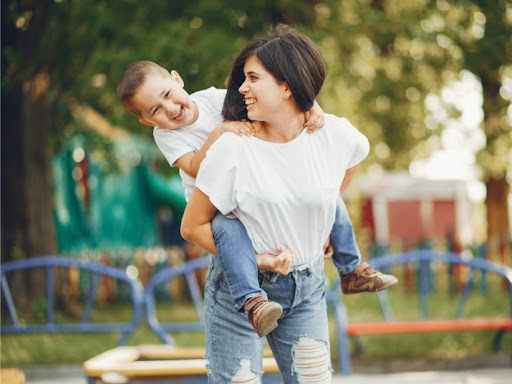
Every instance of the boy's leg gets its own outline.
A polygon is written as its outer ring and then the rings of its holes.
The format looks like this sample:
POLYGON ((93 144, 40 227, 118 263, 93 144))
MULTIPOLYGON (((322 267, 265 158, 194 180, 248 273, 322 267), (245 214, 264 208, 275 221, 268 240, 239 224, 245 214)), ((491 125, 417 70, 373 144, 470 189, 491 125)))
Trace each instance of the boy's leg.
POLYGON ((342 292, 346 294, 365 292, 376 292, 387 288, 399 282, 393 275, 386 275, 372 269, 368 263, 361 263, 361 256, 357 245, 353 228, 344 202, 340 195, 337 202, 335 222, 332 229, 330 239, 334 252, 333 261, 339 272, 341 280, 342 292))
POLYGON ((236 218, 227 218, 219 212, 212 219, 212 231, 219 258, 232 296, 234 307, 239 312, 247 311, 249 321, 260 336, 264 336, 277 326, 277 320, 283 311, 279 304, 268 301, 266 293, 260 288, 258 277, 258 269, 252 243, 243 224, 236 218))
POLYGON ((345 275, 355 270, 361 263, 361 255, 357 245, 354 231, 344 202, 340 194, 337 201, 335 221, 331 233, 330 240, 334 250, 333 261, 338 270, 341 275, 345 275))

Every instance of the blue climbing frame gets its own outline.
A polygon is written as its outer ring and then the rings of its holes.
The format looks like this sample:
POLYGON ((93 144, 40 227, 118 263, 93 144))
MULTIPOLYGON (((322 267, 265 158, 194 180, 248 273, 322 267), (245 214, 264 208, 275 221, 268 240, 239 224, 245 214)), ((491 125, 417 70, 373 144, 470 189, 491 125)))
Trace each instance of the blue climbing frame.
POLYGON ((2 292, 12 324, 2 324, 0 331, 4 334, 47 333, 75 333, 110 332, 121 331, 121 335, 116 344, 124 345, 131 334, 141 323, 144 292, 144 288, 139 280, 130 278, 125 271, 94 262, 78 260, 59 256, 42 256, 4 263, 1 267, 1 282, 2 292), (19 320, 8 283, 7 274, 27 269, 42 268, 46 269, 46 297, 47 303, 45 324, 22 324, 19 320), (54 312, 54 267, 67 268, 77 268, 81 271, 91 271, 91 281, 80 322, 74 323, 55 323, 54 312), (113 322, 103 323, 90 321, 91 313, 94 305, 101 274, 126 283, 130 288, 133 316, 129 322, 113 322))
POLYGON ((378 292, 379 302, 385 321, 369 323, 349 323, 345 306, 341 300, 335 302, 335 310, 338 341, 340 369, 344 375, 351 375, 351 363, 349 343, 349 337, 364 334, 418 333, 427 332, 462 331, 479 330, 496 331, 494 342, 494 351, 500 351, 502 338, 506 330, 512 329, 512 268, 502 264, 493 263, 481 258, 474 258, 455 253, 438 253, 432 250, 419 250, 396 255, 389 255, 373 259, 369 261, 376 270, 384 270, 392 265, 414 263, 418 263, 418 287, 420 311, 420 320, 404 322, 394 320, 386 291, 378 292), (454 318, 440 321, 428 320, 427 303, 429 292, 429 278, 431 263, 440 263, 467 265, 470 269, 468 277, 463 286, 457 310, 454 318), (475 270, 480 270, 484 276, 488 272, 499 274, 507 283, 509 296, 509 316, 503 319, 487 318, 474 319, 463 318, 465 308, 473 283, 475 270))

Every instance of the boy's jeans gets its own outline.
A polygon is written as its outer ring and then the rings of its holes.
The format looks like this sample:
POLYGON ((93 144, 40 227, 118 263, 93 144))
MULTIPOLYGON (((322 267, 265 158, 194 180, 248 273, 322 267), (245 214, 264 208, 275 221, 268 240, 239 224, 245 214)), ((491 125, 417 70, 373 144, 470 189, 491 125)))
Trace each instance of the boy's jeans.
MULTIPOLYGON (((259 295, 267 297, 265 291, 261 289, 258 283, 258 270, 253 247, 245 228, 241 222, 233 216, 227 217, 218 212, 212 221, 212 231, 219 258, 232 295, 235 309, 242 312, 245 303, 249 298, 259 295)), ((343 200, 340 195, 337 202, 335 222, 331 234, 331 241, 334 251, 333 262, 342 275, 352 272, 361 262, 361 258, 350 219, 343 200)))
POLYGON ((335 221, 330 236, 330 240, 334 250, 333 261, 338 270, 340 275, 344 275, 352 272, 361 262, 361 256, 356 241, 355 235, 352 224, 349 217, 347 209, 340 194, 337 201, 335 221))
MULTIPOLYGON (((324 259, 320 256, 309 264, 294 267, 288 275, 279 275, 275 281, 271 278, 272 272, 262 271, 256 273, 258 282, 270 300, 278 303, 284 308, 276 329, 266 336, 282 375, 284 384, 312 381, 310 376, 316 377, 315 383, 330 383, 331 375, 329 337, 325 291, 324 259)), ((206 353, 209 371, 208 375, 209 383, 231 383, 235 377, 237 382, 259 382, 262 374, 262 358, 265 339, 258 337, 244 313, 237 311, 233 308, 231 295, 219 257, 212 256, 206 279, 205 298, 206 353)))

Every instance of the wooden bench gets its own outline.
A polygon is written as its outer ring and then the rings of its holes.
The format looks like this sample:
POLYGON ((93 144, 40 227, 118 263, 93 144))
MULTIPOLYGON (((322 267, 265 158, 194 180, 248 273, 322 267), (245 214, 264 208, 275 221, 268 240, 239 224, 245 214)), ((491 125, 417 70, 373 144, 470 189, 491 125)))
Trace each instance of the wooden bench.
POLYGON ((1 334, 55 333, 76 333, 109 332, 121 331, 121 335, 116 344, 123 345, 140 323, 142 319, 144 289, 140 281, 127 275, 126 271, 94 262, 56 256, 42 256, 33 258, 9 262, 2 264, 1 273, 1 283, 2 291, 10 318, 12 324, 1 324, 1 334), (8 274, 36 268, 42 268, 46 270, 46 324, 27 324, 20 322, 10 290, 8 274), (89 279, 90 283, 81 318, 79 322, 56 323, 54 313, 55 294, 54 290, 55 268, 74 268, 90 273, 89 279), (131 304, 133 308, 133 315, 130 321, 120 322, 92 322, 90 317, 95 303, 99 284, 101 276, 106 276, 125 283, 130 289, 131 304))
POLYGON ((1 368, 0 371, 0 383, 9 384, 25 384, 25 375, 23 371, 17 368, 1 368))
MULTIPOLYGON (((170 346, 176 346, 176 343, 170 332, 191 331, 195 331, 204 332, 203 296, 197 280, 196 271, 209 266, 209 257, 202 257, 182 264, 178 266, 165 268, 154 275, 147 284, 145 293, 146 315, 146 321, 151 330, 165 343, 170 346), (157 286, 180 277, 185 278, 197 315, 198 320, 195 322, 164 322, 159 320, 156 315, 156 303, 155 299, 157 286)), ((326 289, 326 300, 329 306, 333 311, 338 330, 343 323, 343 319, 340 309, 342 305, 340 294, 341 294, 339 279, 332 283, 332 285, 326 289)), ((278 372, 277 363, 273 366, 268 365, 264 372, 278 372)), ((266 348, 264 356, 272 356, 271 351, 266 348)), ((338 334, 338 345, 341 342, 338 334)))
MULTIPOLYGON (((203 294, 199 282, 197 272, 208 267, 209 263, 209 257, 201 257, 176 266, 164 268, 151 277, 146 286, 144 299, 146 320, 149 327, 166 345, 143 345, 135 347, 119 347, 105 352, 85 362, 83 366, 90 384, 99 382, 107 384, 137 381, 180 381, 185 378, 187 382, 205 382, 207 371, 207 360, 203 358, 204 354, 204 348, 190 348, 178 347, 171 333, 192 331, 199 332, 204 332, 203 294), (196 312, 197 321, 169 321, 165 322, 158 320, 156 306, 157 288, 164 284, 170 286, 173 279, 183 278, 196 312)), ((264 383, 281 382, 281 376, 272 375, 266 375, 279 373, 279 369, 270 349, 265 348, 263 361, 264 383)))
POLYGON ((354 337, 362 335, 446 332, 481 331, 495 331, 494 350, 500 350, 503 335, 506 330, 512 329, 512 268, 500 264, 492 263, 480 258, 469 258, 453 253, 445 253, 441 254, 430 250, 422 250, 372 259, 371 264, 377 269, 381 270, 392 265, 413 263, 417 265, 418 271, 418 288, 420 308, 420 319, 412 321, 395 321, 389 303, 386 291, 378 292, 378 298, 385 321, 374 321, 359 323, 348 323, 346 309, 342 301, 337 302, 336 313, 341 370, 344 375, 349 375, 351 371, 349 337, 354 337), (469 269, 468 276, 462 287, 459 303, 454 318, 450 319, 428 319, 427 306, 429 291, 429 276, 431 263, 449 263, 453 265, 466 265, 469 269), (483 273, 493 273, 502 277, 508 288, 509 298, 509 316, 505 318, 494 318, 488 317, 470 318, 463 318, 464 311, 473 282, 474 270, 479 270, 483 273))
MULTIPOLYGON (((95 384, 99 382, 106 384, 122 383, 142 381, 148 382, 161 381, 180 381, 184 378, 188 378, 188 382, 204 382, 208 371, 206 367, 207 361, 203 358, 204 348, 182 348, 166 345, 142 345, 135 347, 118 347, 105 352, 85 362, 83 366, 88 379, 88 384, 95 384)), ((280 372, 270 350, 265 350, 263 361, 263 370, 266 374, 280 372)), ((265 382, 280 382, 275 375, 265 382)))

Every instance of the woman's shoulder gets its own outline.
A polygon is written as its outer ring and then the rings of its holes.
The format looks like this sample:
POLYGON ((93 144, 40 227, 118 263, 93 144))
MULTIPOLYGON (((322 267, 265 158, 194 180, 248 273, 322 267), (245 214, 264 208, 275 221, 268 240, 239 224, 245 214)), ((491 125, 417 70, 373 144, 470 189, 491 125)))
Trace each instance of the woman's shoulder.
POLYGON ((215 152, 220 154, 224 154, 228 156, 234 156, 238 154, 243 150, 242 148, 245 144, 244 136, 239 136, 231 132, 224 133, 217 139, 214 142, 208 150, 208 152, 215 152))
POLYGON ((339 117, 335 115, 329 114, 325 114, 325 122, 324 127, 329 131, 340 134, 355 136, 360 136, 360 135, 364 136, 364 134, 350 122, 347 118, 343 117, 339 117))
POLYGON ((331 114, 325 114, 325 122, 324 127, 328 129, 334 129, 334 128, 338 129, 340 128, 344 130, 352 130, 356 129, 347 118, 343 117, 341 117, 331 114))

